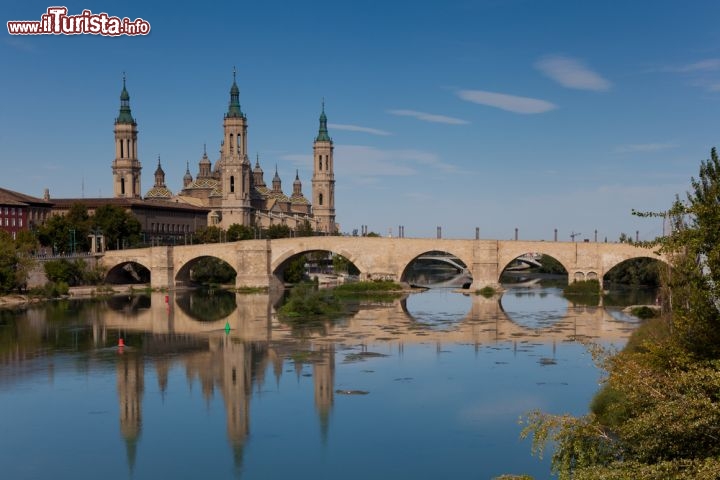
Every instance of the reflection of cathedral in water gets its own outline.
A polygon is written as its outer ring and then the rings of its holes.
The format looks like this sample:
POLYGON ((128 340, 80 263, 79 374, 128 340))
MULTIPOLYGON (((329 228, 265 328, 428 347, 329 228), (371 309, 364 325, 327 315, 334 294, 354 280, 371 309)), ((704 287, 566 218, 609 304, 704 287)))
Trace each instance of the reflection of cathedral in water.
MULTIPOLYGON (((172 361, 167 355, 153 355, 163 351, 177 351, 184 352, 176 361, 183 364, 189 388, 196 380, 201 386, 203 396, 209 405, 218 389, 224 401, 228 441, 232 449, 235 467, 238 471, 242 469, 243 452, 250 430, 250 400, 254 387, 258 392, 264 387, 266 371, 271 367, 279 386, 284 360, 293 356, 291 351, 283 351, 282 345, 272 346, 266 342, 243 342, 230 336, 214 337, 201 341, 199 337, 155 335, 144 341, 143 352, 125 352, 120 355, 116 363, 118 397, 120 412, 120 431, 125 440, 129 470, 134 471, 142 425, 142 400, 144 388, 144 359, 152 355, 156 370, 159 389, 165 398, 172 361)), ((322 346, 310 356, 313 372, 315 406, 318 414, 323 442, 327 439, 330 415, 333 403, 333 391, 335 364, 333 346, 322 346)), ((301 360, 295 360, 295 370, 299 372, 304 368, 301 360)))
POLYGON ((138 443, 141 431, 142 421, 142 398, 144 390, 144 363, 141 357, 131 354, 124 354, 119 356, 116 367, 117 373, 117 385, 120 414, 120 431, 126 443, 127 459, 130 472, 134 469, 138 443))

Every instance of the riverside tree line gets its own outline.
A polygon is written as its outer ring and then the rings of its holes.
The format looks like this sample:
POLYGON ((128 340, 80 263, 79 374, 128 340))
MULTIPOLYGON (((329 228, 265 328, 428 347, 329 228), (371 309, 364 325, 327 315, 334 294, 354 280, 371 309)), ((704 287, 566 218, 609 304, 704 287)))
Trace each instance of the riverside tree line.
MULTIPOLYGON (((602 387, 593 400, 588 415, 578 417, 535 411, 525 416, 522 436, 532 438, 532 451, 540 456, 547 445, 552 445, 552 469, 560 480, 667 479, 707 480, 720 478, 720 162, 714 148, 710 158, 701 163, 698 178, 691 178, 691 188, 684 198, 677 197, 667 212, 655 213, 633 212, 642 217, 663 217, 670 220, 672 227, 670 234, 646 245, 665 253, 671 264, 662 270, 661 296, 663 315, 647 322, 638 329, 621 352, 609 352, 597 346, 589 346, 595 359, 605 372, 602 387)), ((503 479, 528 479, 523 475, 504 475, 503 479)))

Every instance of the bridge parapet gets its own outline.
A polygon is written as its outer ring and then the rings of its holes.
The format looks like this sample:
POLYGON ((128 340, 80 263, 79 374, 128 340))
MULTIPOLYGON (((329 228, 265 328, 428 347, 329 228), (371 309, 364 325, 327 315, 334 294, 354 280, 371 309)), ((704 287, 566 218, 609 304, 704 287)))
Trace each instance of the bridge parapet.
POLYGON ((470 240, 324 236, 266 240, 252 240, 214 244, 156 247, 105 252, 101 262, 107 269, 129 262, 136 262, 151 270, 151 286, 155 288, 172 288, 182 281, 191 264, 199 258, 209 256, 223 259, 237 271, 236 287, 272 287, 281 286, 282 272, 290 258, 313 251, 328 251, 344 256, 360 270, 362 279, 389 279, 400 281, 413 260, 429 252, 438 251, 450 253, 466 264, 473 278, 471 289, 479 289, 485 286, 497 286, 502 272, 515 259, 528 253, 549 255, 559 261, 568 272, 569 280, 597 278, 602 282, 603 275, 620 262, 631 258, 648 257, 664 261, 663 257, 648 249, 626 244, 524 241, 470 240))

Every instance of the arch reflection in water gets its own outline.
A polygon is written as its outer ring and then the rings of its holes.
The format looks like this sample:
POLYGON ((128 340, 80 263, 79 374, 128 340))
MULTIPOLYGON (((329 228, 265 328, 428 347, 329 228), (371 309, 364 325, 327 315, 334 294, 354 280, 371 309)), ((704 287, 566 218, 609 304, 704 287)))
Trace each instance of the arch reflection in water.
POLYGON ((427 328, 435 330, 447 330, 456 328, 468 315, 472 306, 472 301, 470 297, 458 294, 448 289, 431 289, 424 292, 411 295, 402 300, 403 310, 417 323, 427 328))
MULTIPOLYGON (((100 302, 56 310, 49 306, 32 306, 20 315, 0 315, 0 395, 4 403, 0 419, 7 435, 0 436, 0 458, 6 478, 25 478, 30 464, 41 477, 77 475, 105 468, 107 478, 236 478, 276 478, 296 476, 326 478, 365 479, 382 471, 399 471, 411 478, 467 477, 477 475, 479 463, 491 477, 518 467, 542 479, 549 469, 528 455, 529 446, 518 442, 517 416, 547 404, 558 410, 584 409, 597 387, 597 376, 582 346, 567 340, 582 337, 610 341, 624 339, 634 325, 611 318, 603 308, 569 307, 561 322, 541 331, 519 326, 501 312, 497 297, 464 296, 447 291, 433 291, 409 298, 404 305, 412 314, 446 322, 438 328, 418 327, 419 321, 408 316, 397 301, 393 305, 366 305, 345 322, 334 323, 326 332, 297 337, 273 315, 269 295, 236 295, 237 309, 228 316, 233 330, 226 335, 223 320, 204 322, 192 318, 175 303, 175 293, 153 293, 150 309, 112 310, 100 302), (116 346, 118 331, 127 333, 124 352, 116 346), (53 461, 37 462, 37 451, 49 452, 53 461), (538 360, 552 357, 558 367, 549 368, 538 360), (359 444, 367 461, 355 463, 359 444), (50 397, 54 408, 29 408, 42 402, 44 406, 50 397), (41 425, 41 435, 28 435, 28 425, 33 432, 41 425), (92 453, 78 462, 78 451, 92 453)), ((534 300, 550 302, 542 310, 559 311, 552 289, 547 296, 535 295, 534 300)), ((525 301, 510 291, 506 301, 525 301)))
POLYGON ((500 300, 501 308, 510 321, 521 327, 533 330, 541 330, 551 327, 561 321, 568 313, 569 302, 562 295, 562 290, 555 288, 535 288, 531 289, 521 288, 512 288, 504 292, 500 300))
POLYGON ((192 318, 202 322, 211 322, 223 319, 227 317, 237 309, 236 293, 225 290, 217 289, 213 290, 207 289, 200 289, 181 292, 176 294, 175 299, 178 307, 187 315, 192 318))

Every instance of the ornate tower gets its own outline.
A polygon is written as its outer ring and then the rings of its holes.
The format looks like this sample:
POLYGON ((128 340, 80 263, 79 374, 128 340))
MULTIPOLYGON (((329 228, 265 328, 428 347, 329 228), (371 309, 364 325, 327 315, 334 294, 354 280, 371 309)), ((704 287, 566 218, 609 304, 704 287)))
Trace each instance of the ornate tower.
POLYGON ((137 125, 132 116, 129 103, 130 98, 125 85, 125 75, 123 75, 123 87, 120 97, 120 109, 119 114, 115 121, 114 132, 116 153, 112 166, 115 197, 141 198, 141 165, 137 155, 137 125))
POLYGON ((186 171, 184 176, 183 177, 183 187, 185 188, 189 186, 193 181, 193 178, 190 172, 189 167, 189 161, 187 161, 186 164, 186 171))
POLYGON ((246 225, 250 225, 250 178, 251 168, 247 153, 247 120, 240 107, 239 98, 239 89, 235 80, 236 73, 233 69, 233 82, 230 92, 230 100, 228 110, 224 117, 223 128, 224 132, 219 169, 220 173, 222 194, 221 207, 221 227, 226 228, 235 223, 246 225))
POLYGON ((331 234, 336 234, 334 194, 335 187, 333 153, 334 148, 332 139, 328 136, 327 123, 327 118, 324 111, 324 100, 319 120, 320 124, 318 134, 313 144, 314 156, 314 171, 312 179, 313 201, 313 210, 318 230, 324 233, 331 234))
POLYGON ((147 192, 145 198, 147 199, 151 199, 170 200, 172 197, 172 192, 166 187, 165 180, 165 173, 161 166, 160 160, 160 156, 158 154, 158 165, 154 174, 155 180, 154 186, 147 192))

